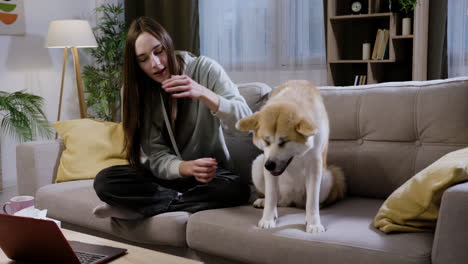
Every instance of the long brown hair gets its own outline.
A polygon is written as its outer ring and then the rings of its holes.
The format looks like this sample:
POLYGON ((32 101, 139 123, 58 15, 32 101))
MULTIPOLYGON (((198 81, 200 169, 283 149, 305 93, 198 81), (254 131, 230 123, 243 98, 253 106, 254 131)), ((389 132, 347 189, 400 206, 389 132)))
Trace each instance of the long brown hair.
POLYGON ((139 17, 132 22, 127 35, 124 56, 124 69, 123 108, 123 126, 125 137, 125 148, 130 166, 140 166, 141 146, 141 134, 143 118, 145 93, 147 89, 160 88, 161 84, 158 83, 149 78, 141 69, 136 58, 135 45, 136 40, 141 33, 145 32, 149 33, 157 39, 161 44, 167 56, 169 74, 174 75, 181 74, 183 62, 176 54, 172 39, 166 30, 158 23, 154 20, 148 17, 139 17))

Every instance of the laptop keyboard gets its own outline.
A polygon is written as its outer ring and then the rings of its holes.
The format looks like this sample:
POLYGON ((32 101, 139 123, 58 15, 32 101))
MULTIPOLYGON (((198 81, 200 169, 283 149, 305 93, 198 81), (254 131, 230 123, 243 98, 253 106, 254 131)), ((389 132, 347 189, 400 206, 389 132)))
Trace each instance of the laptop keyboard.
POLYGON ((107 257, 106 255, 103 255, 92 253, 80 251, 74 251, 80 262, 80 263, 85 264, 92 264, 97 263, 107 257))

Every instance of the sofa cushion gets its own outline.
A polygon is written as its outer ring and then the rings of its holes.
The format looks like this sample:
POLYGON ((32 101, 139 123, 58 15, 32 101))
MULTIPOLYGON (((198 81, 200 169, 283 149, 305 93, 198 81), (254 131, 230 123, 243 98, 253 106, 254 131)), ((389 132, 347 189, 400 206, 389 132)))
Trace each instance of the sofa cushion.
POLYGON ((47 216, 68 223, 111 234, 132 241, 149 244, 180 246, 186 246, 186 224, 190 214, 186 212, 172 212, 159 215, 141 220, 125 220, 110 218, 101 219, 94 216, 92 212, 95 207, 101 203, 93 188, 93 180, 80 180, 47 185, 40 188, 36 194, 36 206, 41 209, 48 209, 47 216))
POLYGON ((257 82, 253 82, 251 83, 244 83, 238 84, 238 88, 240 93, 245 99, 250 108, 251 108, 252 112, 254 112, 258 111, 260 107, 264 104, 265 100, 268 95, 272 90, 269 86, 263 83, 257 82))
POLYGON ((379 210, 374 220, 374 226, 384 232, 405 232, 428 231, 433 231, 435 228, 442 196, 446 189, 455 184, 468 180, 468 148, 464 148, 447 154, 414 176, 392 193, 383 204, 379 210))
POLYGON ((321 210, 321 219, 326 229, 325 233, 311 234, 305 232, 304 218, 305 214, 304 210, 293 208, 279 208, 279 218, 276 229, 261 229, 256 226, 263 211, 249 206, 204 211, 193 214, 190 218, 187 228, 187 243, 191 248, 215 255, 219 255, 248 263, 338 263, 383 264, 430 263, 433 234, 429 233, 407 233, 387 235, 372 227, 371 222, 383 200, 359 198, 350 198, 334 205, 321 210))
POLYGON ((124 147, 124 133, 122 125, 118 123, 101 121, 90 119, 77 119, 75 120, 67 120, 54 123, 54 127, 59 135, 63 138, 65 148, 61 156, 57 174, 56 182, 90 179, 94 178, 98 172, 105 168, 117 165, 123 165, 128 164, 124 147))
POLYGON ((417 82, 386 83, 371 85, 344 87, 319 87, 330 119, 330 141, 328 163, 337 165, 343 168, 348 184, 348 190, 350 195, 378 198, 384 199, 411 177, 447 153, 468 146, 468 105, 465 100, 468 96, 468 77, 441 80, 417 82))

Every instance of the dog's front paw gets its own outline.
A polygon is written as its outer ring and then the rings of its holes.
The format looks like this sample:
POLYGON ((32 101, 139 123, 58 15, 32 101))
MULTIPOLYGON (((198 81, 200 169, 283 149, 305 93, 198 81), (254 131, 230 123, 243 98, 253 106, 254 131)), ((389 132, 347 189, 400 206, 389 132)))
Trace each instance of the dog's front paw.
POLYGON ((271 219, 267 219, 263 218, 258 222, 258 227, 267 229, 276 227, 276 220, 275 218, 271 219))
POLYGON ((324 229, 323 225, 319 224, 306 224, 306 232, 311 233, 316 233, 325 232, 325 227, 324 229))
POLYGON ((257 199, 253 202, 253 206, 256 208, 264 208, 264 204, 265 200, 264 198, 259 198, 257 199))

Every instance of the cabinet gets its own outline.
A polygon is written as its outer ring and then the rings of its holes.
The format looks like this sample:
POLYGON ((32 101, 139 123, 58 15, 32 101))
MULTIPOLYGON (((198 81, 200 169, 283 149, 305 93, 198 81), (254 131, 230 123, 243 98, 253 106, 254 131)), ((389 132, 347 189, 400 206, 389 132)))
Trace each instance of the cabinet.
POLYGON ((412 16, 412 34, 403 36, 401 32, 403 15, 396 12, 382 12, 381 6, 388 0, 364 0, 364 7, 360 14, 350 14, 350 0, 327 0, 327 61, 328 85, 337 86, 353 85, 356 75, 367 75, 367 84, 395 81, 427 80, 427 54, 428 32, 429 0, 419 0, 412 16), (389 30, 388 54, 383 60, 362 60, 362 45, 366 42, 371 43, 371 54, 373 49, 378 29, 385 29, 389 30))

